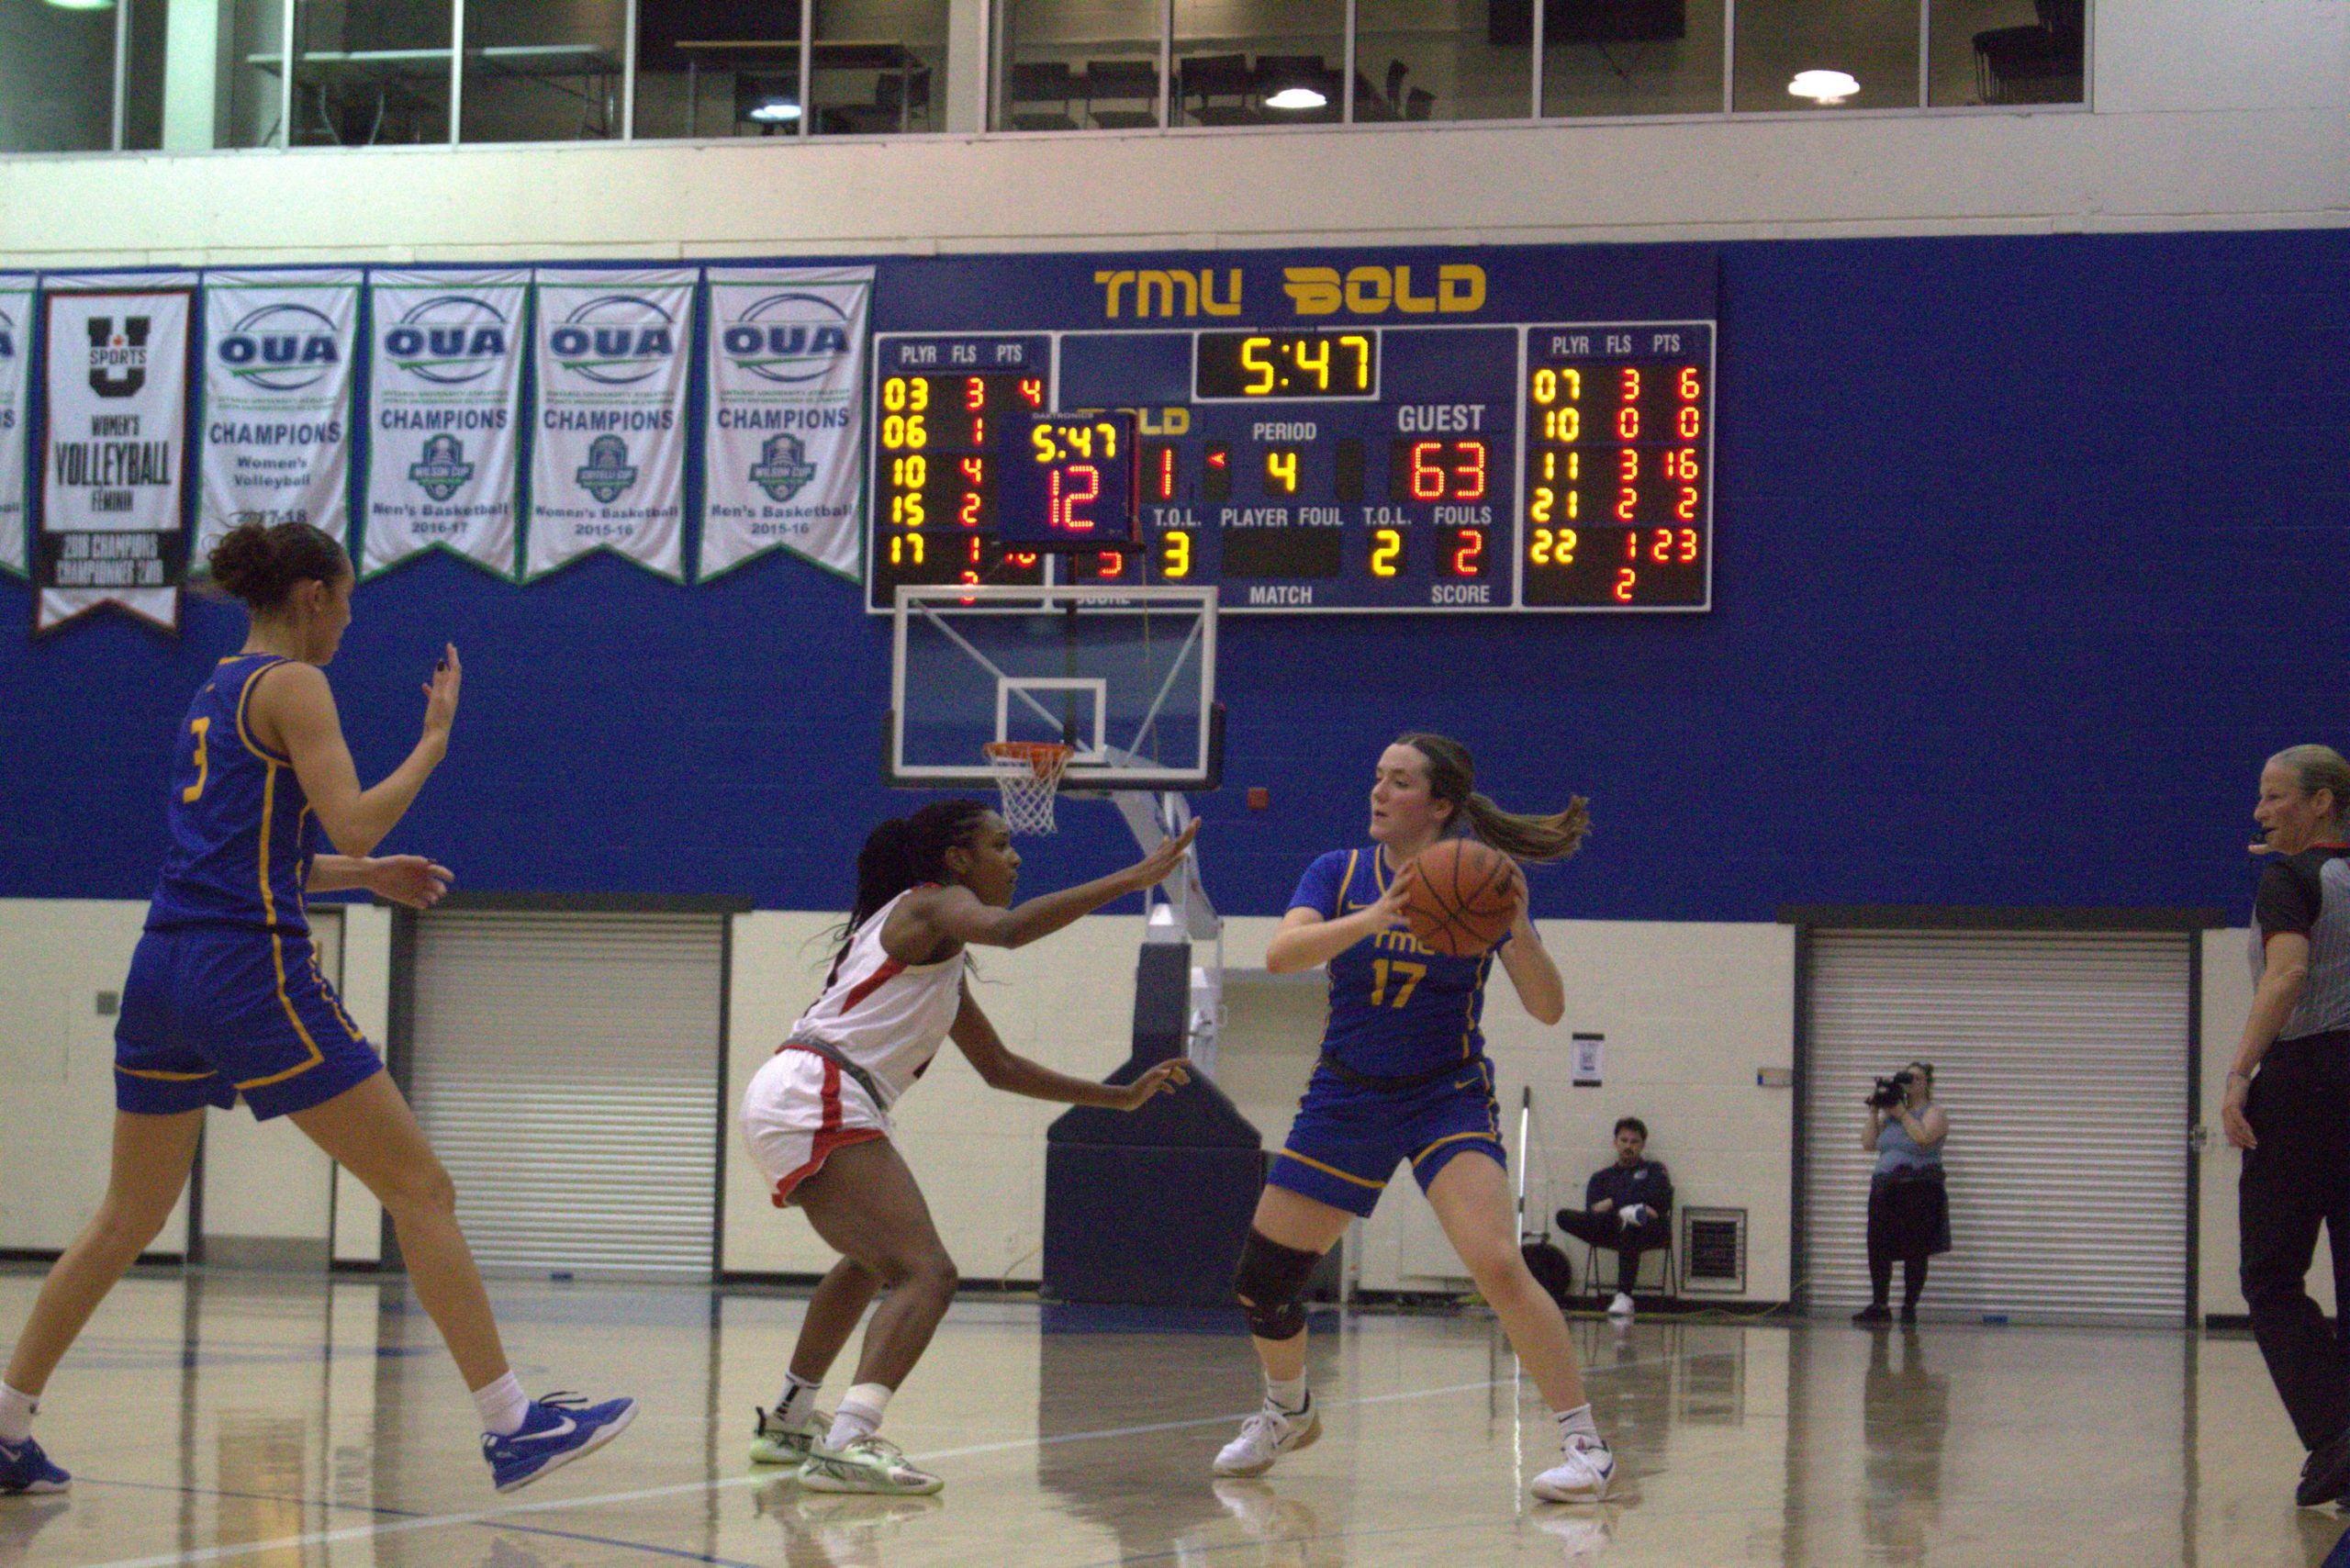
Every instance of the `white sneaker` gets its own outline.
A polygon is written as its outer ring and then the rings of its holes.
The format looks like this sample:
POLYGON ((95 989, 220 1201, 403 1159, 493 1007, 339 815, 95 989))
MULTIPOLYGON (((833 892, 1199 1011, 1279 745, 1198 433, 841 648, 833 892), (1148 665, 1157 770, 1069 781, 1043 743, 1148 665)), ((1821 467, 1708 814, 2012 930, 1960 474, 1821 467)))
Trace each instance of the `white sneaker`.
POLYGON ((1295 1417, 1267 1406, 1246 1419, 1238 1436, 1220 1450, 1212 1468, 1216 1475, 1245 1477, 1265 1473, 1281 1455, 1310 1445, 1320 1436, 1318 1412, 1311 1405, 1295 1417))
POLYGON ((894 1443, 872 1434, 854 1439, 836 1451, 817 1439, 798 1474, 801 1485, 811 1492, 925 1495, 941 1490, 943 1479, 912 1464, 894 1443))
POLYGON ((1616 1473, 1616 1463, 1608 1445, 1598 1438, 1577 1433, 1567 1438, 1562 1462, 1538 1475, 1531 1484, 1531 1491, 1539 1500, 1564 1503, 1596 1503, 1607 1495, 1616 1473))
POLYGON ((1628 1319, 1633 1316, 1635 1310, 1634 1299, 1628 1294, 1618 1292, 1614 1296, 1607 1309, 1608 1316, 1628 1319))

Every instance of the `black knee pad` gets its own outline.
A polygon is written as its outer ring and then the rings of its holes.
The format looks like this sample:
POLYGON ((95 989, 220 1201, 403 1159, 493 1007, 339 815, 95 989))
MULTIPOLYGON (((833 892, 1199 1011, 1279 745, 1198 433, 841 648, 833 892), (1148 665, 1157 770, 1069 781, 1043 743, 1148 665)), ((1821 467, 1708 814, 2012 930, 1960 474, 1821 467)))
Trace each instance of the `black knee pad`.
POLYGON ((1305 1314, 1298 1303, 1322 1255, 1275 1243, 1252 1228, 1244 1245, 1235 1281, 1235 1293, 1242 1298, 1245 1315, 1253 1335, 1270 1340, 1284 1340, 1298 1336, 1305 1327, 1305 1314))

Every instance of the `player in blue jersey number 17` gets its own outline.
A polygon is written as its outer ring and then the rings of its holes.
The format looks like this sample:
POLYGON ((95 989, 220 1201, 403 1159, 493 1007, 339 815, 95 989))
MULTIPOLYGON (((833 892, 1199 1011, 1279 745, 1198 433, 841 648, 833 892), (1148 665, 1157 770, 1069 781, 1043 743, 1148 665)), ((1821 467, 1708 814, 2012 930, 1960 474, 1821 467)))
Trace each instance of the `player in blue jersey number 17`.
POLYGON ((1235 1281, 1265 1374, 1265 1403, 1214 1462, 1219 1476, 1254 1476, 1318 1438, 1321 1419, 1305 1389, 1305 1316, 1299 1304, 1314 1268, 1357 1216, 1369 1216, 1398 1163, 1406 1162, 1558 1424, 1562 1458, 1530 1484, 1544 1501, 1596 1502, 1615 1481, 1615 1459, 1595 1428, 1562 1313, 1525 1266, 1510 1209, 1492 1069, 1480 1029, 1484 984, 1496 956, 1529 1014, 1547 1026, 1564 1014, 1563 984, 1527 913, 1521 876, 1511 929, 1492 950, 1454 958, 1419 944, 1402 919, 1417 857, 1446 836, 1471 835, 1518 861, 1553 861, 1572 855, 1588 828, 1583 801, 1543 817, 1507 812, 1475 790, 1468 750, 1442 735, 1407 734, 1381 755, 1370 797, 1369 846, 1326 853, 1309 867, 1265 956, 1275 973, 1328 966, 1330 1007, 1321 1057, 1255 1214, 1235 1281))

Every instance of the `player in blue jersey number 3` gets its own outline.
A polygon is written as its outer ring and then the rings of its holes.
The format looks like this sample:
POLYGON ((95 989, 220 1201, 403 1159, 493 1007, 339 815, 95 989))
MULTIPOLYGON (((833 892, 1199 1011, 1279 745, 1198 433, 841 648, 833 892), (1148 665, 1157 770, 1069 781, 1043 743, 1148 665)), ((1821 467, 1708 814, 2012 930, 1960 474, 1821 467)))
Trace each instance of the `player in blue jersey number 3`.
POLYGON ((199 688, 177 738, 166 802, 170 845, 122 994, 116 1048, 117 1105, 110 1180, 99 1210, 47 1276, 0 1385, 0 1494, 63 1491, 70 1480, 30 1436, 36 1400, 91 1314, 166 1221, 187 1181, 207 1105, 230 1108, 241 1096, 258 1120, 285 1115, 377 1195, 393 1220, 410 1282, 474 1391, 494 1484, 509 1492, 610 1440, 633 1418, 633 1401, 529 1400, 510 1370, 481 1279, 455 1218, 453 1188, 402 1095, 319 970, 306 916, 307 893, 360 888, 420 909, 445 894, 451 873, 422 856, 373 857, 445 755, 458 703, 462 668, 451 646, 426 687, 422 734, 406 761, 373 788, 361 789, 325 673, 351 621, 352 566, 336 540, 308 524, 245 524, 226 534, 208 556, 213 585, 249 609, 250 636, 199 688))
POLYGON ((1419 944, 1403 920, 1416 857, 1446 836, 1470 834, 1518 861, 1555 861, 1572 854, 1588 828, 1582 800, 1548 817, 1509 813, 1475 790, 1470 754, 1458 743, 1436 734, 1407 734, 1382 753, 1371 798, 1370 846, 1326 853, 1308 868, 1266 953, 1266 969, 1276 973, 1328 965, 1330 1010, 1319 1061, 1260 1198, 1235 1282, 1264 1372, 1266 1402, 1214 1462, 1218 1475, 1254 1476, 1319 1436, 1320 1419, 1305 1387, 1304 1293, 1313 1270, 1356 1216, 1369 1216, 1397 1164, 1406 1162, 1558 1423, 1563 1455, 1530 1483, 1536 1496, 1552 1502, 1596 1502, 1608 1493, 1617 1466, 1595 1426, 1563 1315, 1525 1266, 1510 1210, 1493 1078, 1480 1029, 1484 984, 1496 956, 1529 1014, 1547 1026, 1564 1014, 1563 982, 1527 914, 1522 876, 1511 929, 1492 950, 1455 958, 1419 944))

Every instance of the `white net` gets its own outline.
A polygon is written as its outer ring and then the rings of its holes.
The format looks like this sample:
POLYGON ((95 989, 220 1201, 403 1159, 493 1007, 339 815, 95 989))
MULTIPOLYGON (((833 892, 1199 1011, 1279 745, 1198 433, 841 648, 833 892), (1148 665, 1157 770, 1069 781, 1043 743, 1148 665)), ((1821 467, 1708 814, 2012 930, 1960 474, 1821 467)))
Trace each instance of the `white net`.
POLYGON ((1071 746, 1056 743, 991 742, 983 747, 1000 790, 1002 813, 1013 834, 1042 835, 1056 833, 1055 805, 1061 777, 1075 751, 1071 746))

